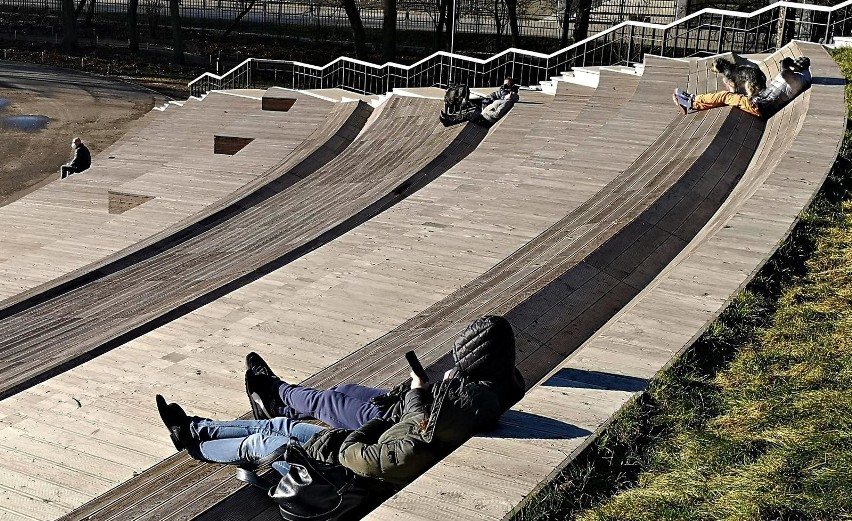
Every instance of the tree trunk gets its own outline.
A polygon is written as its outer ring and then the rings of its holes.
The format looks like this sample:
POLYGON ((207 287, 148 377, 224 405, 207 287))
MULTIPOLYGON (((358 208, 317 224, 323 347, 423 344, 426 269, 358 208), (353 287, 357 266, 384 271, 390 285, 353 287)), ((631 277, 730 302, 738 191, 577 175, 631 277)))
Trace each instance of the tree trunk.
POLYGON ((562 27, 560 39, 560 47, 567 47, 568 43, 568 31, 570 19, 571 9, 571 0, 565 0, 562 23, 562 27))
POLYGON ((128 0, 128 18, 127 18, 129 37, 129 49, 131 53, 136 54, 139 50, 139 34, 137 24, 138 0, 128 0))
POLYGON ((77 48, 76 15, 74 0, 62 0, 61 7, 61 16, 63 27, 62 47, 67 50, 72 50, 77 48))
POLYGON ((243 17, 252 9, 256 2, 256 0, 251 0, 247 5, 240 13, 221 36, 220 41, 224 41, 229 35, 236 27, 243 17))
POLYGON ((365 32, 359 12, 354 0, 342 0, 344 8, 350 23, 353 33, 356 57, 360 59, 367 59, 366 39, 365 32))
POLYGON ((573 34, 573 42, 575 43, 587 38, 590 21, 590 13, 592 8, 592 4, 591 0, 578 0, 577 7, 577 12, 575 26, 573 34))
POLYGON ((500 52, 502 49, 502 20, 500 14, 500 4, 501 0, 494 0, 493 14, 494 14, 495 31, 494 52, 500 52))
POLYGON ((87 12, 86 17, 83 25, 87 28, 92 28, 92 22, 94 14, 95 6, 95 0, 89 0, 87 12))
POLYGON ((507 8, 507 12, 511 35, 512 42, 512 46, 516 48, 521 48, 521 44, 519 30, 517 11, 517 0, 505 0, 507 8))
POLYGON ((438 19, 436 23, 435 42, 435 51, 439 51, 443 49, 443 34, 445 25, 447 22, 447 4, 449 0, 437 0, 438 10, 438 19))
POLYGON ((169 0, 170 10, 170 15, 172 27, 173 49, 173 58, 175 63, 181 65, 185 64, 184 53, 184 47, 180 14, 180 0, 169 0))
POLYGON ((383 58, 386 63, 395 59, 396 41, 397 13, 397 0, 382 0, 383 12, 383 58))
POLYGON ((452 48, 452 44, 454 27, 458 15, 456 11, 457 5, 455 0, 447 0, 446 13, 446 22, 445 26, 446 32, 446 42, 447 48, 452 48))
POLYGON ((75 12, 75 20, 78 19, 84 8, 86 4, 86 0, 80 0, 80 1, 77 6, 75 12))

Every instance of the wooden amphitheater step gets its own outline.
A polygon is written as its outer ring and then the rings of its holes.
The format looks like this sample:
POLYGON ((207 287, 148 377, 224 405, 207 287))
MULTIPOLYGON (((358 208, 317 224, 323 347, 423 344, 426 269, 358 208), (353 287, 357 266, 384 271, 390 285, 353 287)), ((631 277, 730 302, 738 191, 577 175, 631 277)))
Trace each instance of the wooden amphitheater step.
MULTIPOLYGON (((595 102, 593 107, 586 111, 580 111, 572 109, 557 108, 553 102, 546 107, 546 114, 536 122, 524 121, 518 125, 527 125, 531 124, 550 129, 549 133, 553 140, 547 147, 534 147, 533 157, 545 148, 555 148, 559 143, 558 137, 562 135, 563 141, 576 141, 580 135, 590 140, 586 144, 591 145, 598 142, 592 135, 594 126, 593 122, 583 126, 584 131, 576 134, 564 132, 566 128, 570 129, 572 118, 578 118, 573 124, 579 124, 579 118, 584 115, 589 116, 590 122, 599 121, 602 125, 614 119, 618 119, 619 114, 624 115, 634 112, 637 107, 630 106, 628 102, 637 89, 634 81, 626 91, 622 91, 620 84, 611 85, 606 89, 607 93, 595 102), (555 116, 561 113, 565 116, 555 116), (611 92, 617 93, 614 97, 611 92), (561 121, 560 117, 566 118, 561 121)), ((504 144, 500 146, 492 145, 491 154, 499 157, 500 151, 510 154, 502 159, 515 162, 507 164, 506 168, 516 170, 520 168, 531 169, 534 163, 542 168, 576 168, 575 175, 580 179, 588 179, 588 172, 583 170, 579 161, 574 161, 572 155, 534 159, 530 158, 514 158, 515 148, 525 146, 526 142, 519 143, 517 137, 524 134, 514 134, 508 129, 517 128, 521 130, 522 126, 514 127, 513 119, 509 117, 500 124, 477 151, 468 158, 472 160, 474 156, 486 156, 485 151, 490 140, 499 139, 503 143, 515 136, 514 142, 509 147, 504 144), (525 167, 517 165, 519 163, 529 165, 525 167)), ((221 470, 214 466, 207 465, 208 472, 216 475, 210 477, 209 481, 205 478, 204 483, 192 489, 192 496, 202 492, 209 494, 214 494, 218 497, 223 497, 240 485, 232 480, 232 474, 229 469, 221 470), (226 482, 221 485, 224 489, 219 490, 217 480, 226 482)), ((237 496, 221 505, 208 511, 209 518, 214 519, 222 514, 221 507, 226 512, 240 511, 240 518, 250 519, 261 503, 257 503, 259 498, 251 496, 251 491, 241 491, 237 496), (244 508, 249 510, 240 510, 244 508)), ((137 487, 132 483, 128 483, 118 488, 114 493, 94 502, 80 511, 89 513, 79 516, 89 515, 103 508, 113 512, 120 508, 121 498, 137 487)), ((165 489, 167 481, 158 478, 157 484, 143 485, 146 489, 139 494, 147 495, 148 499, 144 500, 146 504, 153 505, 157 503, 162 494, 169 495, 169 491, 165 489)), ((556 97, 563 103, 582 103, 588 100, 588 90, 582 93, 565 91, 562 98, 556 97)), ((182 509, 179 515, 183 518, 193 512, 204 512, 206 503, 198 504, 194 501, 182 509)), ((669 107, 670 101, 670 91, 672 86, 665 95, 658 97, 657 103, 661 106, 669 107)), ((474 164, 465 165, 469 161, 463 161, 453 169, 475 168, 482 169, 482 165, 474 164)), ((158 508, 152 512, 150 519, 172 515, 158 508)), ((646 118, 662 130, 667 122, 661 120, 657 122, 654 118, 646 118)), ((649 102, 646 91, 639 91, 644 98, 642 103, 647 105, 649 102)), ((578 159, 589 152, 578 150, 571 153, 576 153, 578 159)), ((187 462, 188 466, 180 468, 196 470, 193 463, 187 462)), ((104 517, 94 516, 100 519, 107 519, 111 515, 105 512, 104 517)), ((607 172, 603 176, 611 179, 614 175, 607 172)), ((181 504, 181 500, 177 498, 173 504, 181 504)), ((474 207, 478 206, 475 199, 471 202, 474 207)), ((629 149, 624 155, 630 155, 629 149)), ((452 175, 452 170, 446 175, 452 175)), ((629 165, 630 159, 625 162, 629 165)), ((648 142, 653 142, 653 137, 648 142)), ((602 186, 607 183, 603 181, 602 186)), ((657 82, 661 81, 658 77, 657 82)))
POLYGON ((163 252, 148 258, 141 255, 122 258, 112 267, 84 271, 78 278, 0 310, 0 350, 2 354, 0 396, 7 396, 112 348, 241 285, 295 259, 384 210, 430 182, 472 151, 486 133, 482 127, 470 123, 446 128, 433 118, 441 104, 431 100, 397 98, 383 111, 383 118, 336 158, 299 182, 266 192, 259 200, 248 199, 244 211, 205 224, 203 232, 156 245, 163 252))
MULTIPOLYGON (((716 198, 733 184, 748 162, 739 161, 733 167, 715 159, 720 149, 743 150, 742 157, 749 157, 763 127, 755 120, 726 110, 703 118, 674 122, 622 173, 594 197, 489 272, 366 347, 307 380, 308 386, 325 387, 344 381, 387 387, 404 379, 408 369, 402 353, 414 347, 435 378, 452 364, 447 354, 458 332, 471 320, 485 313, 502 313, 511 319, 518 335, 519 367, 532 386, 623 304, 641 288, 642 279, 632 281, 639 286, 620 290, 609 281, 628 278, 623 259, 637 254, 641 260, 658 247, 665 232, 646 233, 665 216, 677 223, 704 198, 716 198)), ((226 501, 194 518, 205 521, 242 513, 241 520, 271 514, 275 509, 258 510, 253 490, 241 490, 226 501)), ((709 215, 699 211, 679 227, 683 233, 697 229, 709 215)), ((425 511, 437 513, 435 504, 419 506, 425 511)), ((662 248, 665 255, 672 255, 677 248, 662 248)), ((233 489, 239 486, 232 481, 223 488, 233 489)), ((445 482, 445 490, 455 489, 445 482)))
POLYGON ((153 124, 140 135, 125 138, 121 147, 109 149, 95 158, 95 166, 87 173, 51 184, 0 210, 7 227, 0 231, 0 274, 0 299, 7 298, 100 259, 160 231, 201 210, 259 176, 287 155, 323 122, 334 104, 310 97, 289 113, 261 113, 257 100, 220 94, 208 96, 204 101, 193 100, 185 106, 174 110, 170 120, 163 113, 162 126, 153 124), (216 130, 257 138, 240 153, 227 159, 213 154, 212 138, 216 130), (154 199, 124 214, 109 214, 109 191, 154 199), (190 128, 171 138, 167 147, 163 140, 176 128, 190 128))
MULTIPOLYGON (((531 139, 518 144, 517 136, 527 136, 531 130, 550 126, 550 135, 568 137, 559 132, 581 111, 553 105, 582 105, 592 93, 591 89, 580 88, 575 91, 564 91, 562 97, 545 96, 539 93, 525 94, 522 102, 515 107, 508 117, 501 121, 473 153, 452 168, 436 183, 432 183, 426 191, 432 191, 433 185, 442 183, 449 177, 448 187, 443 189, 441 193, 452 194, 454 185, 460 182, 453 179, 457 176, 473 176, 498 159, 500 167, 494 174, 504 174, 523 160, 523 153, 536 154, 540 144, 531 139), (505 155, 511 149, 511 156, 505 155)), ((170 459, 151 469, 132 482, 123 484, 114 491, 92 502, 84 510, 92 511, 104 508, 111 512, 121 511, 119 504, 133 497, 132 501, 142 501, 147 505, 152 505, 160 496, 155 491, 162 487, 162 494, 174 493, 176 488, 169 484, 176 479, 183 481, 170 459), (142 499, 130 491, 142 486, 148 495, 142 499)), ((193 477, 187 479, 204 479, 201 487, 208 488, 232 478, 232 473, 217 471, 214 466, 200 466, 191 470, 193 477), (200 478, 201 473, 210 474, 209 478, 200 478)), ((496 196, 501 204, 512 205, 512 194, 499 194, 501 183, 493 180, 495 175, 483 177, 480 183, 483 189, 493 184, 495 188, 482 193, 477 199, 485 203, 496 196)), ((494 220, 494 217, 469 219, 471 227, 482 226, 494 220)), ((207 506, 194 502, 182 510, 182 515, 187 515, 192 508, 202 512, 207 506)), ((442 202, 451 206, 445 210, 450 212, 453 203, 451 198, 442 197, 442 202)), ((420 210, 408 209, 410 213, 427 218, 420 210)), ((408 207, 415 205, 409 200, 402 204, 408 207)), ((434 210, 442 214, 446 211, 438 207, 434 210)), ((162 515, 162 511, 157 509, 153 516, 162 515)), ((425 195, 429 199, 435 196, 425 195)), ((222 493, 215 492, 217 497, 222 493)), ((189 467, 179 467, 185 470, 189 467)))
MULTIPOLYGON (((504 519, 570 461, 608 424, 613 414, 647 386, 646 382, 695 340, 773 252, 826 178, 843 135, 845 109, 840 71, 820 45, 795 42, 762 63, 769 78, 776 74, 781 56, 808 54, 816 81, 812 88, 768 121, 740 180, 721 203, 715 186, 690 227, 705 219, 706 223, 628 306, 579 348, 567 361, 556 366, 502 421, 497 431, 473 439, 366 518, 370 520, 406 519, 435 520, 451 515, 459 519, 504 519), (478 483, 478 487, 458 487, 462 471, 466 483, 478 483), (708 212, 707 203, 718 208, 715 213, 708 212), (518 453, 527 455, 526 461, 519 460, 518 453), (519 464, 504 465, 508 459, 519 464)), ((683 212, 672 207, 656 226, 686 242, 690 207, 683 198, 683 212)), ((730 160, 724 150, 708 160, 730 160)), ((764 123, 741 113, 735 115, 760 125, 764 123)), ((703 118, 705 114, 692 114, 683 119, 703 118)), ((658 252, 647 258, 659 263, 658 252)), ((685 186, 680 197, 691 197, 685 186)))

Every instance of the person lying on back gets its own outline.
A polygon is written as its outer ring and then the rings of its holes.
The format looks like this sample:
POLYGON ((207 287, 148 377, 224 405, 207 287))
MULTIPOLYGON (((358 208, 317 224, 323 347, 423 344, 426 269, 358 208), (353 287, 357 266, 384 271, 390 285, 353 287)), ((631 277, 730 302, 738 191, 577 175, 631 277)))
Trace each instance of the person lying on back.
POLYGON ((412 371, 411 381, 388 391, 359 386, 361 391, 372 390, 370 396, 382 398, 375 404, 363 399, 368 393, 362 393, 359 397, 333 390, 324 391, 288 384, 277 378, 258 354, 250 353, 247 357, 246 383, 253 411, 258 417, 270 412, 276 417, 250 420, 220 421, 188 416, 178 404, 168 402, 159 394, 156 399, 158 411, 177 450, 186 449, 193 458, 208 462, 255 466, 269 463, 284 475, 287 471, 286 462, 276 461, 292 437, 301 444, 313 459, 330 463, 339 463, 361 476, 377 479, 398 487, 406 485, 474 434, 494 427, 502 413, 524 395, 524 381, 515 368, 515 343, 511 326, 503 317, 487 316, 476 320, 461 333, 454 346, 455 367, 445 373, 444 379, 429 386, 412 371), (309 417, 321 418, 329 427, 306 422, 309 417))
POLYGON ((750 97, 735 92, 723 91, 694 95, 676 88, 673 95, 674 102, 684 114, 725 106, 733 106, 755 116, 766 118, 771 117, 811 85, 810 58, 803 56, 795 59, 787 57, 782 60, 780 71, 769 85, 754 96, 750 97))
POLYGON ((483 98, 481 103, 482 109, 480 113, 474 118, 474 122, 487 125, 492 125, 509 112, 516 102, 519 101, 518 88, 512 77, 507 76, 501 86, 491 94, 483 98))

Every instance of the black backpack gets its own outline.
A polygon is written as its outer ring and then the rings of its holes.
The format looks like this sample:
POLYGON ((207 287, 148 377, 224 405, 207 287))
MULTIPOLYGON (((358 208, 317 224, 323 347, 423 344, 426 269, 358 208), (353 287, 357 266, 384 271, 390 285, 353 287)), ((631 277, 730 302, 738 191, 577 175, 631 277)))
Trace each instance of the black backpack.
POLYGON ((467 85, 453 84, 448 87, 445 93, 444 99, 445 103, 445 112, 450 113, 454 113, 464 109, 470 104, 469 101, 470 91, 467 85))
POLYGON ((470 91, 467 85, 458 84, 454 84, 449 86, 446 90, 444 98, 445 105, 440 115, 440 120, 446 125, 450 125, 470 120, 471 116, 475 112, 475 108, 469 101, 470 91))
POLYGON ((350 470, 342 465, 322 462, 312 459, 297 442, 291 442, 286 447, 286 451, 281 459, 289 464, 289 472, 277 481, 271 482, 249 469, 237 468, 237 478, 264 490, 273 501, 278 504, 281 517, 288 521, 334 521, 362 505, 370 494, 369 481, 356 475, 350 470))

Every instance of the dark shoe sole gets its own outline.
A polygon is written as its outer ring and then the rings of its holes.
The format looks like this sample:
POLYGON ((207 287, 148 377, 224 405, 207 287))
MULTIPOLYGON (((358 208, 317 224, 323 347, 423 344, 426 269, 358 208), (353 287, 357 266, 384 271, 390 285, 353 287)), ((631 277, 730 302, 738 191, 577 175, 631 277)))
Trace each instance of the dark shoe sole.
POLYGON ((156 403, 159 415, 164 424, 169 431, 170 438, 177 451, 181 451, 185 448, 178 435, 176 429, 180 428, 174 424, 176 417, 176 410, 170 405, 174 405, 179 408, 176 404, 168 404, 162 395, 156 395, 156 403))
POLYGON ((687 108, 680 104, 676 94, 672 94, 672 98, 675 104, 682 113, 683 115, 687 115, 688 111, 687 108))

